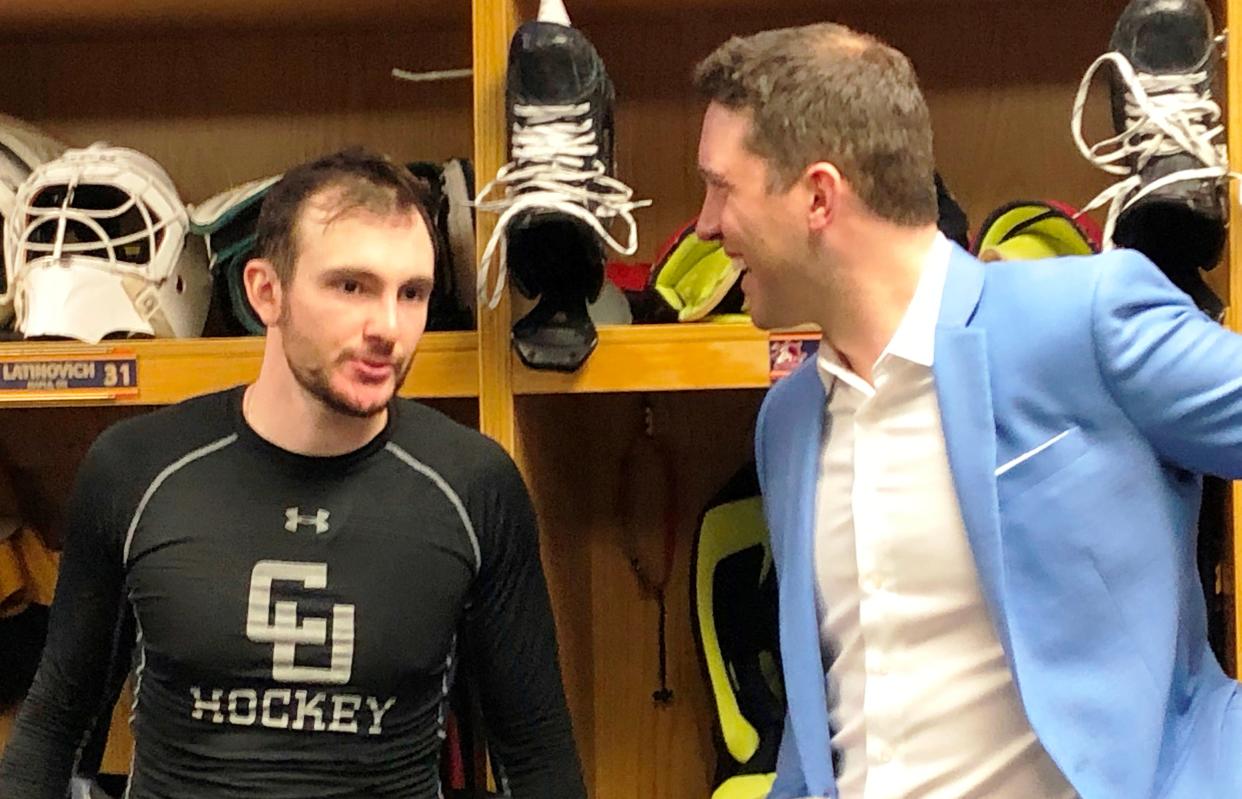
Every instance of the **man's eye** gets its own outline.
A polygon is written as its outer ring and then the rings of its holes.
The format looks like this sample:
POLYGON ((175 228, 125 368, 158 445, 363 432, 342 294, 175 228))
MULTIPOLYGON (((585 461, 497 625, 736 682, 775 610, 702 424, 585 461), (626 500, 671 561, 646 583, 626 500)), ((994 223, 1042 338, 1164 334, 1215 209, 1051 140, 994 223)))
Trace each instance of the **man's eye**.
POLYGON ((405 300, 414 301, 421 299, 424 295, 422 287, 412 286, 404 289, 402 293, 405 300))
POLYGON ((359 282, 355 280, 344 280, 339 284, 342 292, 349 294, 354 294, 359 292, 360 288, 359 282))

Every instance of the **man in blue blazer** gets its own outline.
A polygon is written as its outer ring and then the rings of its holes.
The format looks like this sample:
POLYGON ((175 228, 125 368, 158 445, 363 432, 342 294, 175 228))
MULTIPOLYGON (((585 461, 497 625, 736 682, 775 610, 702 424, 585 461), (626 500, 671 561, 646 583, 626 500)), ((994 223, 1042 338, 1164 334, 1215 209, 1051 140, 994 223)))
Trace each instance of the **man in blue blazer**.
POLYGON ((821 355, 772 388, 759 417, 756 450, 780 587, 781 647, 789 710, 772 799, 833 796, 843 799, 1230 799, 1242 796, 1242 696, 1207 647, 1203 596, 1194 557, 1201 473, 1242 476, 1242 339, 1210 321, 1143 256, 1123 250, 1085 258, 982 264, 937 233, 930 117, 906 57, 871 38, 828 24, 731 39, 701 64, 694 80, 708 101, 698 155, 707 192, 698 224, 699 237, 717 239, 741 267, 752 318, 762 328, 818 323, 824 334, 821 355))

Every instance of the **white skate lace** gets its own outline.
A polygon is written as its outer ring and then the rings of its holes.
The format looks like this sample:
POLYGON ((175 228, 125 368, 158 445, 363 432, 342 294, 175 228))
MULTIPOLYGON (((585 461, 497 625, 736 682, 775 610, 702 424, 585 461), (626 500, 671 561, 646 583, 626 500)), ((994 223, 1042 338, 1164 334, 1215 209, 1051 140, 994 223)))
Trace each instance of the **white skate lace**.
POLYGON ((1237 174, 1229 171, 1225 144, 1212 141, 1224 131, 1220 107, 1211 97, 1210 89, 1199 90, 1195 87, 1207 79, 1206 72, 1160 75, 1137 72, 1128 60, 1118 52, 1109 52, 1099 57, 1084 74, 1073 105, 1071 124, 1074 140, 1083 156, 1094 165, 1107 172, 1125 177, 1104 190, 1082 208, 1081 214, 1108 203, 1103 246, 1110 250, 1117 219, 1124 210, 1149 194, 1176 182, 1223 178, 1237 174), (1097 70, 1105 64, 1113 65, 1126 88, 1125 99, 1126 129, 1120 133, 1088 147, 1082 133, 1082 115, 1090 85, 1097 70), (1203 165, 1173 172, 1143 186, 1139 173, 1153 157, 1188 153, 1203 165), (1135 155, 1133 166, 1127 162, 1135 155))
POLYGON ((606 170, 599 158, 599 145, 589 117, 590 103, 547 106, 515 105, 511 144, 513 157, 479 193, 474 205, 481 211, 501 214, 482 254, 478 278, 479 299, 494 309, 502 297, 507 274, 507 267, 502 245, 508 225, 520 213, 536 209, 557 211, 574 217, 586 223, 613 249, 624 255, 632 255, 637 249, 637 228, 632 211, 650 204, 649 200, 633 201, 633 191, 622 182, 605 174, 606 170), (628 237, 624 247, 606 230, 602 222, 619 216, 628 227, 628 237), (502 249, 495 285, 489 290, 491 264, 498 248, 502 249), (488 199, 503 187, 505 196, 488 199))

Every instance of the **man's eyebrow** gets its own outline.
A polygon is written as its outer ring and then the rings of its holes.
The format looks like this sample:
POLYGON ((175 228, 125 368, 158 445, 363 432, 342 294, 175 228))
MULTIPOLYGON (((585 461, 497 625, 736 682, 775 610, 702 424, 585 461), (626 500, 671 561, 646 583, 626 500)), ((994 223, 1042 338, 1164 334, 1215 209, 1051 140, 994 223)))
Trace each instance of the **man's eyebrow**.
POLYGON ((724 177, 724 176, 706 167, 699 166, 698 171, 702 179, 706 182, 718 184, 728 184, 724 177))
POLYGON ((346 265, 332 268, 325 270, 322 274, 322 278, 326 281, 351 279, 359 281, 374 278, 374 273, 368 269, 361 267, 350 266, 346 265))
POLYGON ((434 278, 430 276, 424 276, 420 275, 404 282, 402 286, 411 286, 421 291, 430 292, 434 285, 434 278))

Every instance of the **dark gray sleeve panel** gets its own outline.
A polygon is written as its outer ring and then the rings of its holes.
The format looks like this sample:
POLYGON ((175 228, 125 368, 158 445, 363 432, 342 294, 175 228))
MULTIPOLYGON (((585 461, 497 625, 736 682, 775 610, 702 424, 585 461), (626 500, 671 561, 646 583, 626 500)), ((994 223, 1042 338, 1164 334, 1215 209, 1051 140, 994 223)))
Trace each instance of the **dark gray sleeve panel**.
POLYGON ((64 799, 79 751, 103 706, 111 663, 120 644, 120 621, 125 604, 120 548, 125 507, 112 484, 115 478, 115 454, 106 436, 93 446, 80 469, 67 513, 65 542, 43 657, 30 691, 23 704, 0 766, 0 795, 9 799, 64 799))
POLYGON ((477 676, 482 707, 499 776, 515 799, 583 799, 586 795, 560 672, 555 626, 540 557, 538 529, 528 491, 514 463, 496 447, 474 487, 472 506, 482 552, 482 563, 466 618, 465 667, 477 676))
POLYGON ((0 797, 7 799, 63 799, 80 757, 89 771, 99 755, 98 746, 90 746, 89 738, 108 728, 97 719, 108 713, 127 667, 133 643, 132 615, 126 599, 123 551, 126 532, 147 489, 164 464, 228 429, 226 394, 216 394, 122 421, 102 433, 85 456, 72 486, 65 522, 65 539, 45 647, 37 674, 21 709, 0 765, 0 797))

